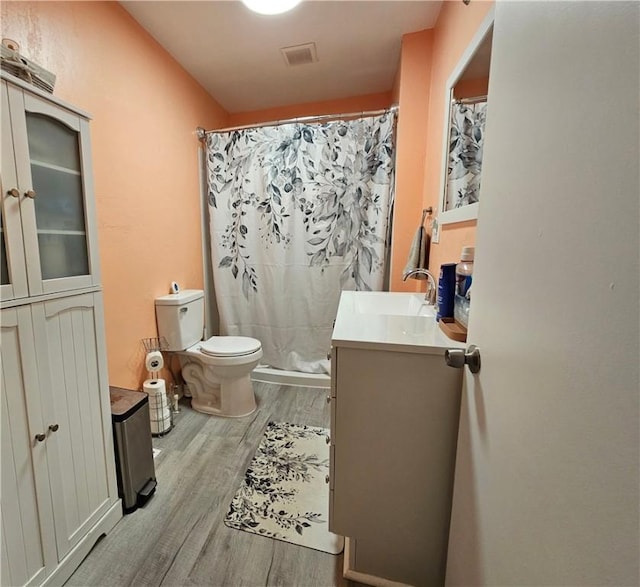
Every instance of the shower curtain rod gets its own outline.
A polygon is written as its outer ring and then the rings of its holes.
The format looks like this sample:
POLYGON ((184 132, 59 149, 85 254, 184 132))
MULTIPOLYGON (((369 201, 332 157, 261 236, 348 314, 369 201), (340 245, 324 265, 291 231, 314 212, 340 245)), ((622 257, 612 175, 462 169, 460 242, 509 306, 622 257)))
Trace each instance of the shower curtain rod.
POLYGON ((276 126, 284 124, 300 122, 315 122, 325 120, 335 120, 359 117, 366 117, 379 115, 390 112, 395 113, 399 110, 397 106, 391 106, 390 108, 371 111, 365 111, 346 113, 302 117, 264 122, 218 129, 206 130, 201 127, 196 127, 196 133, 199 140, 204 140, 208 134, 226 132, 271 126, 276 126))
POLYGON ((480 95, 482 96, 477 96, 473 97, 458 99, 454 99, 454 103, 457 104, 470 104, 482 102, 487 101, 487 95, 480 95))

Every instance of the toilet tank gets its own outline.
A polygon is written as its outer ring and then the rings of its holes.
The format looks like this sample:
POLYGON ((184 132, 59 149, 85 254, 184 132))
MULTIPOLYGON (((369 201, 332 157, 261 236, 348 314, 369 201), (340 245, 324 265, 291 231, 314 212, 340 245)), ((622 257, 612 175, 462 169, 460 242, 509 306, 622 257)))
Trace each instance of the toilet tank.
POLYGON ((186 349, 202 339, 204 326, 204 292, 200 290, 185 290, 175 294, 169 294, 155 299, 155 307, 158 333, 158 337, 164 337, 168 343, 168 351, 178 351, 186 349))

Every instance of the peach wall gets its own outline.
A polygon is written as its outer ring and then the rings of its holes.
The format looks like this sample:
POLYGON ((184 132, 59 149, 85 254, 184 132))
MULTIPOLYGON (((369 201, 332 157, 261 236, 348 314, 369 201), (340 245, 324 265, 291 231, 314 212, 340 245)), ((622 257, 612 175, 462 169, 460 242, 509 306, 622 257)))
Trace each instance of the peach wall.
MULTIPOLYGON (((17 40, 24 55, 57 75, 55 95, 93 114, 91 126, 99 238, 105 305, 110 384, 135 389, 145 377, 140 339, 156 335, 153 298, 166 292, 171 279, 187 287, 202 287, 202 271, 196 126, 212 128, 317 114, 385 108, 395 101, 400 105, 397 146, 396 204, 392 252, 391 290, 415 290, 420 283, 402 283, 401 274, 423 206, 438 206, 444 88, 448 77, 492 2, 445 2, 435 29, 404 35, 399 69, 393 89, 385 93, 229 115, 139 26, 117 2, 6 2, 2 2, 2 36, 17 40)), ((461 246, 475 242, 475 222, 443 227, 440 244, 432 246, 430 268, 437 273, 440 263, 457 260, 461 246)))
MULTIPOLYGON (((433 32, 433 52, 428 121, 427 153, 425 161, 424 194, 423 206, 433 206, 437 211, 439 204, 439 200, 444 114, 445 105, 444 101, 446 84, 449 77, 492 5, 493 1, 475 1, 467 5, 461 2, 448 1, 443 3, 442 9, 433 32)), ((465 223, 443 225, 439 243, 431 246, 429 268, 438 276, 441 263, 458 262, 462 246, 475 245, 476 221, 463 222, 465 223)))
POLYGON ((431 60, 433 49, 433 34, 432 29, 403 35, 399 74, 394 92, 398 97, 399 111, 397 131, 396 170, 396 194, 392 242, 390 291, 415 291, 420 283, 413 280, 402 282, 402 272, 405 266, 413 237, 420 221, 423 205, 424 165, 428 132, 428 122, 431 70, 431 60))
POLYGON ((392 102, 395 106, 399 104, 400 94, 400 60, 399 60, 391 92, 392 102))
POLYGON ((453 94, 456 99, 473 98, 487 95, 488 91, 489 77, 481 78, 465 80, 458 82, 453 89, 454 90, 453 94))
POLYGON ((12 2, 2 1, 2 35, 18 42, 22 54, 57 75, 55 95, 91 113, 93 118, 91 125, 95 189, 105 313, 110 385, 137 389, 146 376, 141 338, 157 336, 153 299, 168 292, 169 282, 176 279, 183 287, 202 288, 201 244, 197 126, 212 128, 226 125, 227 113, 115 2, 12 2))
POLYGON ((262 110, 237 113, 230 113, 228 119, 229 126, 238 126, 263 122, 289 119, 297 117, 310 116, 368 111, 388 108, 392 103, 391 91, 382 93, 371 94, 326 101, 295 104, 262 110))

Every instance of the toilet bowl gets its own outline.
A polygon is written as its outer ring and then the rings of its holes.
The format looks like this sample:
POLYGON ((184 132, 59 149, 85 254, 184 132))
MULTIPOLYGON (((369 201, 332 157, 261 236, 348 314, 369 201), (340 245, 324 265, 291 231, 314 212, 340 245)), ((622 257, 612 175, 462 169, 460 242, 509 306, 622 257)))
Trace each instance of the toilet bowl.
POLYGON ((251 372, 258 364, 263 354, 260 341, 250 337, 216 336, 195 344, 182 352, 178 352, 183 377, 187 383, 192 397, 192 408, 198 411, 214 415, 233 417, 241 417, 253 413, 256 408, 256 401, 250 376, 251 372))
POLYGON ((194 410, 217 416, 240 417, 251 414, 256 408, 256 401, 250 376, 251 372, 258 364, 263 354, 260 341, 254 338, 237 336, 216 336, 201 341, 204 324, 204 292, 200 290, 185 290, 178 293, 162 296, 155 299, 156 317, 159 336, 166 341, 166 350, 174 352, 178 355, 182 370, 182 376, 188 385, 194 410))

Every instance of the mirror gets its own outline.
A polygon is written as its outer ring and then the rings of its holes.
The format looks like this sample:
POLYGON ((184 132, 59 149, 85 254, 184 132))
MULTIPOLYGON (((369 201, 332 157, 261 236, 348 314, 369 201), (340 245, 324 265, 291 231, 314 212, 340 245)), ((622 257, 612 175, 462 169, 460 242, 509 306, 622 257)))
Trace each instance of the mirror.
POLYGON ((492 40, 493 36, 493 9, 491 9, 455 68, 447 83, 445 99, 445 131, 443 141, 443 160, 441 176, 439 223, 444 224, 476 219, 478 215, 483 148, 484 140, 492 40))

